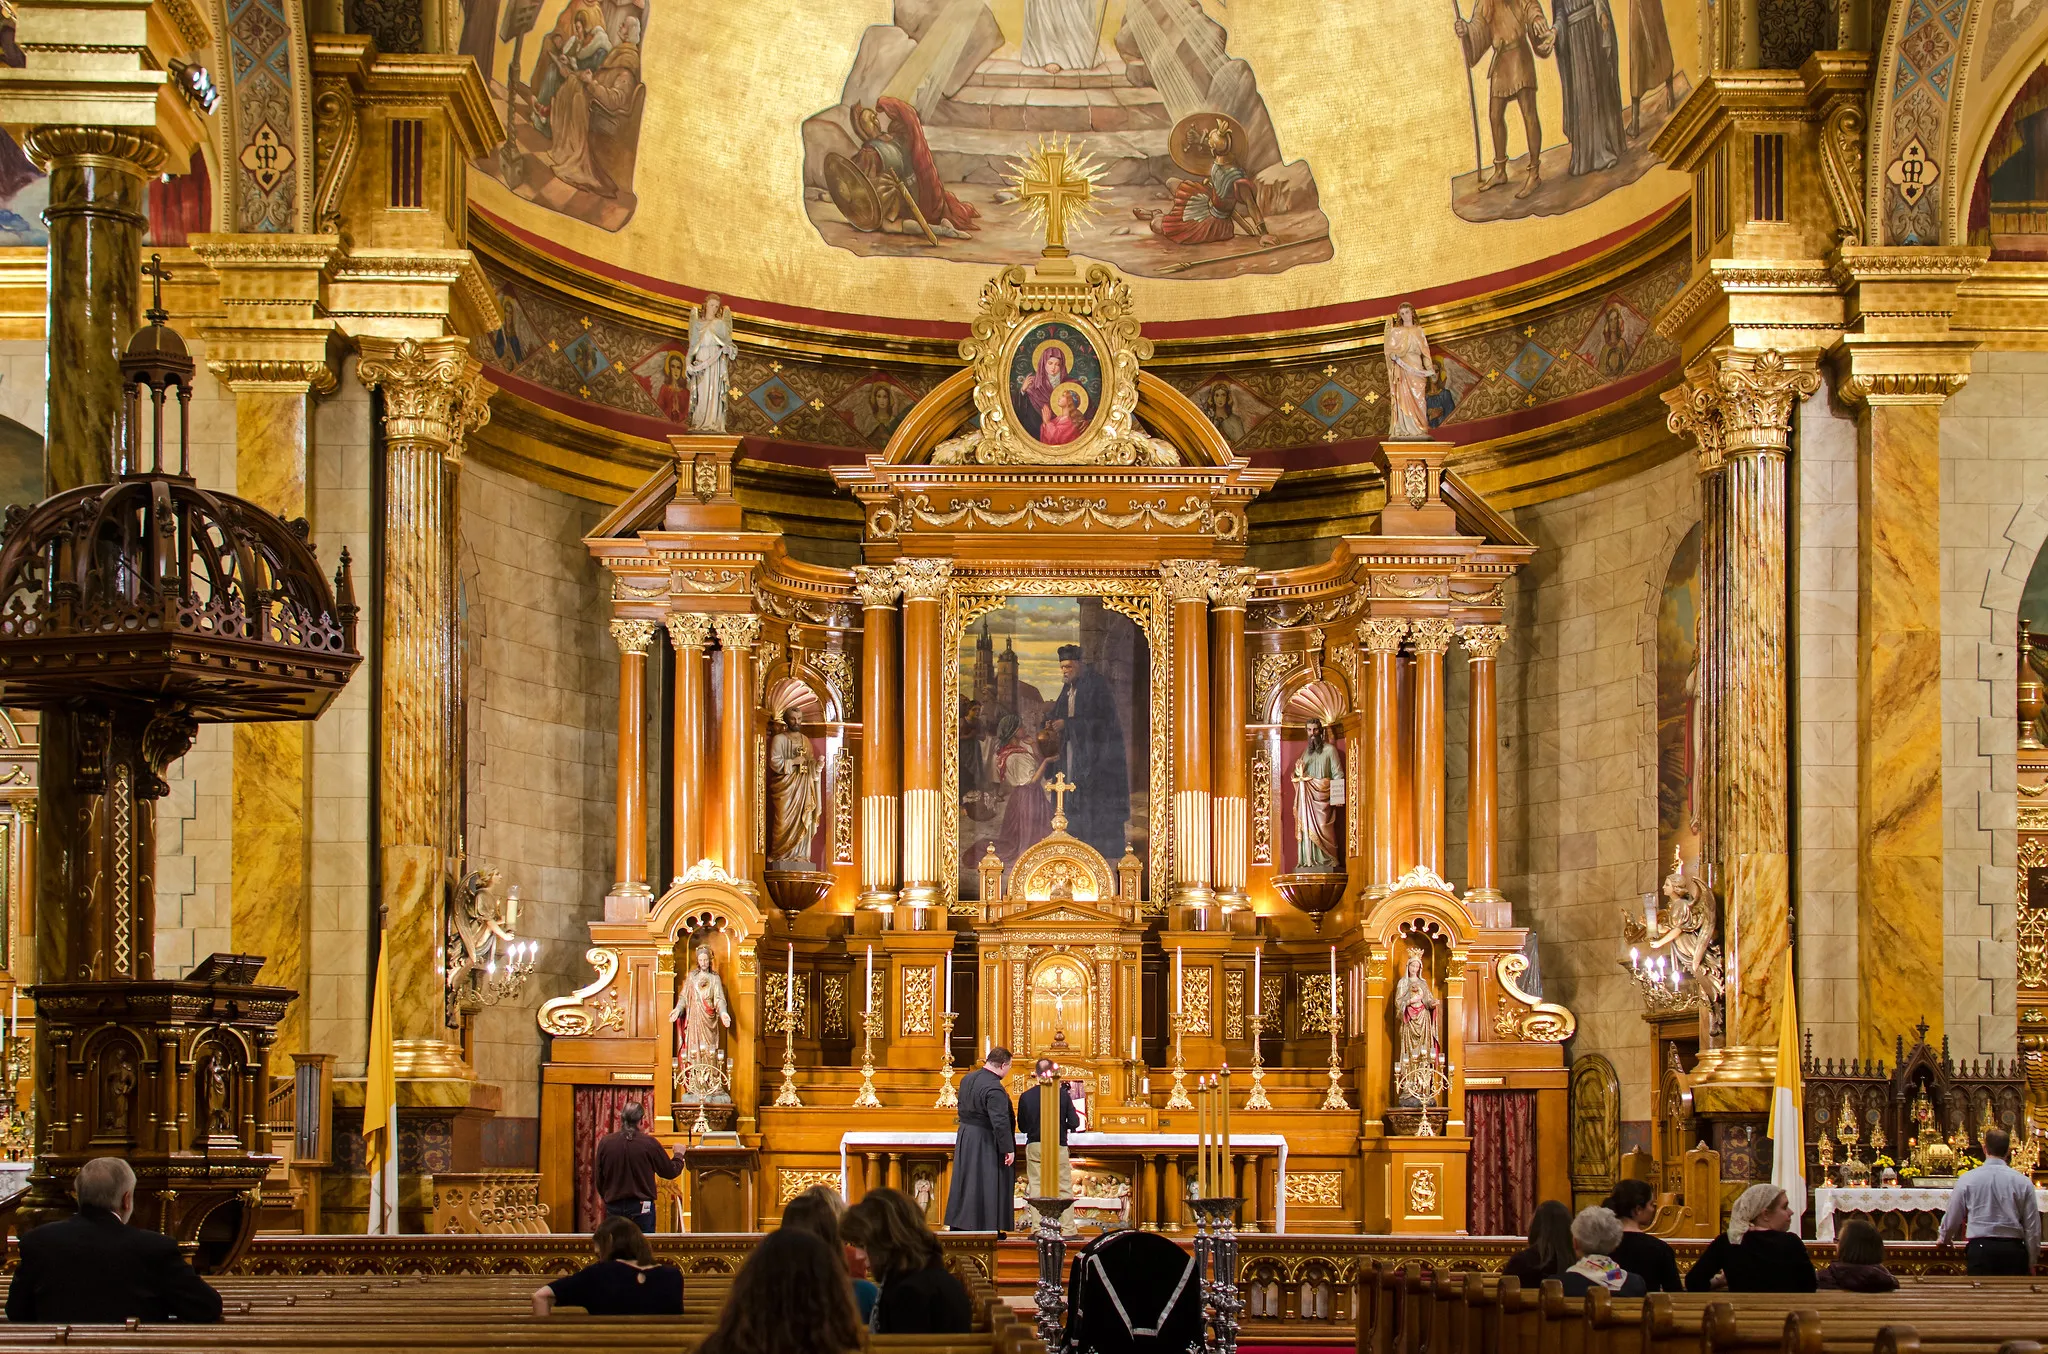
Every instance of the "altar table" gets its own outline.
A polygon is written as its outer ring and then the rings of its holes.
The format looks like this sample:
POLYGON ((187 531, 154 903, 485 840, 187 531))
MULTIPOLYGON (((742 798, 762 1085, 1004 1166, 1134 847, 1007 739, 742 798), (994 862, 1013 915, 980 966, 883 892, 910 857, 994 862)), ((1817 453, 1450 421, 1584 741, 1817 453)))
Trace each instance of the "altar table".
MULTIPOLYGON (((1188 1133, 1075 1132, 1068 1135, 1069 1155, 1130 1153, 1141 1157, 1152 1152, 1194 1153, 1200 1144, 1196 1135, 1188 1133)), ((956 1132, 903 1132, 867 1131, 843 1133, 840 1144, 842 1198, 849 1190, 848 1156, 862 1149, 953 1148, 956 1132)), ((1286 1230, 1286 1177, 1288 1142, 1281 1134, 1233 1134, 1230 1141, 1234 1154, 1272 1151, 1278 1159, 1273 1187, 1274 1230, 1286 1230)), ((1018 1163, 1021 1168, 1025 1139, 1021 1133, 1016 1136, 1018 1163)))
MULTIPOLYGON (((1813 1191, 1817 1240, 1832 1241, 1835 1237, 1835 1213, 1900 1213, 1927 1212, 1945 1214, 1953 1188, 1878 1187, 1850 1188, 1820 1187, 1813 1191)), ((2043 1213, 2048 1213, 2048 1189, 2036 1189, 2043 1213)))

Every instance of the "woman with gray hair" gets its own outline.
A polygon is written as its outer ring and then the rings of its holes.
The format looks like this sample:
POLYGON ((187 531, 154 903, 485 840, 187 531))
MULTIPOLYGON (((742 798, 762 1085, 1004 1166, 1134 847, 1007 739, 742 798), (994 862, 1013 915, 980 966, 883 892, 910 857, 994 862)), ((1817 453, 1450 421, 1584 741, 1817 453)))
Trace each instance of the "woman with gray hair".
POLYGON ((1746 1189, 1732 1205, 1727 1231, 1713 1240, 1687 1275, 1687 1291, 1706 1292, 1721 1288, 1733 1292, 1816 1292, 1816 1273, 1803 1241, 1790 1227, 1793 1215, 1784 1188, 1763 1182, 1746 1189))
POLYGON ((1596 1285, 1618 1296, 1639 1297, 1647 1295, 1648 1287, 1643 1277, 1626 1270, 1610 1257, 1624 1235, 1621 1221, 1607 1207, 1595 1205, 1581 1210, 1573 1220, 1570 1235, 1578 1258, 1561 1279, 1565 1297, 1582 1297, 1596 1285))

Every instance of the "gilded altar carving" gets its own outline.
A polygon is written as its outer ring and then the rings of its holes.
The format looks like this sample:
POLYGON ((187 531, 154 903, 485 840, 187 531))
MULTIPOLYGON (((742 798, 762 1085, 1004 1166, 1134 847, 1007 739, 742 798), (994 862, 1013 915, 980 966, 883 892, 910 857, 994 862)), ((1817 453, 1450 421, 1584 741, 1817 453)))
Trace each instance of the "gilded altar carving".
POLYGON ((780 1167, 777 1173, 777 1203, 785 1206, 812 1187, 826 1187, 837 1193, 843 1186, 841 1172, 837 1168, 819 1169, 780 1167))
POLYGON ((1232 610, 1243 611, 1248 608, 1250 597, 1256 585, 1257 572, 1256 568, 1237 566, 1217 566, 1216 580, 1210 591, 1211 608, 1220 611, 1232 610))
POLYGON ((1314 1035, 1327 1036, 1332 1030, 1333 1007, 1332 980, 1328 973, 1310 973, 1301 976, 1299 982, 1299 1001, 1298 1032, 1303 1037, 1314 1035))
POLYGON ((1443 575, 1415 575, 1412 583, 1402 581, 1404 576, 1376 574, 1370 577, 1370 595, 1376 598, 1400 600, 1434 600, 1446 598, 1448 591, 1448 577, 1443 575))
POLYGON ((1254 718, 1267 719, 1274 713, 1270 709, 1271 698, 1276 688, 1293 672, 1303 666, 1306 656, 1296 649, 1258 655, 1253 662, 1253 692, 1251 713, 1254 718))
POLYGON ((358 340, 357 378, 365 388, 384 391, 385 433, 389 441, 422 442, 439 446, 450 459, 459 459, 463 438, 489 421, 489 400, 496 388, 482 377, 482 364, 471 355, 467 339, 397 340, 364 337, 358 340))
MULTIPOLYGON (((758 708, 765 704, 767 691, 772 672, 782 656, 782 645, 775 641, 762 641, 759 646, 754 671, 754 689, 753 704, 758 708)), ((791 666, 796 666, 793 658, 791 666)))
POLYGON ((1224 995, 1224 1039, 1238 1041, 1246 1038, 1245 1005, 1246 973, 1241 969, 1230 969, 1225 972, 1224 995))
POLYGON ((840 974, 827 974, 822 977, 820 1011, 820 1030, 822 1038, 838 1040, 850 1037, 846 1006, 847 978, 840 974))
POLYGON ((1284 977, 1278 974, 1262 974, 1261 978, 1259 1010, 1256 1023, 1261 1033, 1278 1030, 1281 1025, 1281 1014, 1284 1008, 1283 1003, 1284 977))
POLYGON ((1361 621, 1357 627, 1359 645, 1368 652, 1397 653, 1409 629, 1409 623, 1406 619, 1387 617, 1373 617, 1361 621))
POLYGON ((1331 1170, 1294 1170, 1286 1174, 1285 1199, 1290 1206, 1341 1207, 1343 1202, 1343 1172, 1331 1170))
POLYGON ((1685 382, 1662 396, 1669 409, 1667 424, 1672 432, 1694 438, 1698 444, 1698 467, 1702 474, 1718 469, 1726 457, 1761 452, 1782 453, 1787 445, 1789 412, 1793 403, 1817 391, 1821 379, 1815 369, 1791 363, 1776 349, 1759 352, 1732 351, 1708 354, 1688 370, 1685 382))
POLYGON ((1441 618, 1421 618, 1410 622, 1409 637, 1414 652, 1442 654, 1447 650, 1458 628, 1455 622, 1441 618))
POLYGON ((1186 1022, 1185 1033, 1206 1037, 1213 1033, 1211 999, 1213 970, 1206 966, 1187 967, 1183 972, 1181 994, 1183 1015, 1186 1022))
POLYGON ((854 763, 851 748, 841 747, 833 760, 833 800, 832 859, 834 864, 852 864, 854 860, 855 817, 854 810, 854 763))
POLYGON ((806 651, 806 664, 817 673, 831 694, 839 719, 849 722, 857 718, 858 683, 850 656, 841 650, 806 651))
POLYGON ((2038 836, 2024 836, 2019 839, 2016 862, 2017 890, 2015 921, 2017 980, 2020 987, 2038 989, 2048 986, 2048 908, 2031 906, 2027 884, 2029 870, 2048 867, 2048 840, 2038 836))
POLYGON ((1160 563, 1160 576, 1165 597, 1172 603, 1193 602, 1207 602, 1217 578, 1217 567, 1212 561, 1195 559, 1168 559, 1160 563))
POLYGON ((752 649, 760 639, 762 627, 762 617, 753 614, 718 613, 712 617, 712 623, 723 648, 742 651, 752 649))
POLYGON ((918 966, 901 969, 899 1031, 904 1036, 932 1034, 934 1027, 934 990, 938 969, 931 967, 918 966))
POLYGON ((1411 1217, 1434 1217, 1439 1215, 1441 1196, 1438 1168, 1430 1166, 1410 1168, 1406 1194, 1407 1213, 1411 1217))
POLYGON ((1129 496, 1121 500, 1122 508, 1113 508, 1110 498, 1048 495, 1027 500, 1011 508, 998 508, 989 496, 947 499, 941 508, 926 494, 909 495, 901 505, 907 521, 899 521, 898 532, 919 526, 945 530, 972 529, 978 525, 996 528, 1038 525, 1060 527, 1084 524, 1118 530, 1134 528, 1183 530, 1191 528, 1202 535, 1215 531, 1217 515, 1198 495, 1186 495, 1177 509, 1166 499, 1129 496))
POLYGON ((631 654, 644 655, 655 631, 655 623, 649 620, 631 619, 614 619, 610 624, 610 632, 622 655, 631 654))
POLYGON ((901 592, 896 565, 866 565, 856 567, 852 570, 854 590, 864 609, 894 609, 901 592))
POLYGON ((537 1020, 541 1029, 548 1034, 565 1037, 592 1034, 598 1029, 598 1017, 587 1003, 611 986, 618 973, 619 952, 607 947, 594 947, 586 950, 585 961, 593 966, 597 975, 593 981, 566 996, 552 999, 542 1004, 537 1013, 537 1020))
POLYGON ((780 1021, 787 1005, 792 1005, 799 1016, 809 1007, 809 973, 799 972, 795 975, 793 1004, 785 996, 789 984, 786 972, 771 967, 763 979, 763 1009, 771 1016, 767 1026, 780 1033, 780 1021))
POLYGON ((1273 865, 1273 767, 1271 751, 1262 740, 1252 755, 1250 769, 1251 823, 1250 863, 1254 865, 1273 865))
POLYGON ((904 602, 923 600, 941 600, 944 596, 953 576, 953 564, 950 560, 934 558, 919 558, 902 561, 896 567, 897 579, 904 602))
POLYGON ((1472 660, 1496 660, 1508 638, 1508 629, 1505 625, 1491 624, 1474 624, 1459 627, 1456 635, 1472 660))

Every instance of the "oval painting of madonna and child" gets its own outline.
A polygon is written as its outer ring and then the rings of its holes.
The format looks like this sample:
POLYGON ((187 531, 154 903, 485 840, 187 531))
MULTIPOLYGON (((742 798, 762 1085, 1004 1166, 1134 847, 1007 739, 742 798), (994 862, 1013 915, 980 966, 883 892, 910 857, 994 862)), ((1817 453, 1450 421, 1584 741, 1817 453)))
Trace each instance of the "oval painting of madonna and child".
POLYGON ((1026 327, 1012 351, 1009 367, 1009 393, 1011 416, 1017 429, 1026 437, 1050 448, 1081 442, 1100 416, 1104 383, 1102 361, 1092 339, 1075 324, 1051 318, 1026 327))

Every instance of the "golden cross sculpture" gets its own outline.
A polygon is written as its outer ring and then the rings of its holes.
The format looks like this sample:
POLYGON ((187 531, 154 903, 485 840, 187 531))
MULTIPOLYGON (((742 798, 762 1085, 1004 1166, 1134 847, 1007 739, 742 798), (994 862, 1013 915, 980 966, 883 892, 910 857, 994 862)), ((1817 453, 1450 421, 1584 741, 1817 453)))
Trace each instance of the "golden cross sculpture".
POLYGON ((1090 156, 1075 150, 1070 140, 1044 138, 1024 156, 1012 162, 1009 183, 1022 209, 1029 213, 1044 233, 1044 254, 1049 257, 1066 256, 1067 230, 1101 207, 1094 192, 1103 170, 1090 156))
POLYGON ((1076 791, 1079 787, 1068 781, 1062 770, 1047 786, 1055 798, 1055 809, 1052 822, 1055 831, 1065 831, 1067 822, 1063 807, 1065 793, 1076 791))

